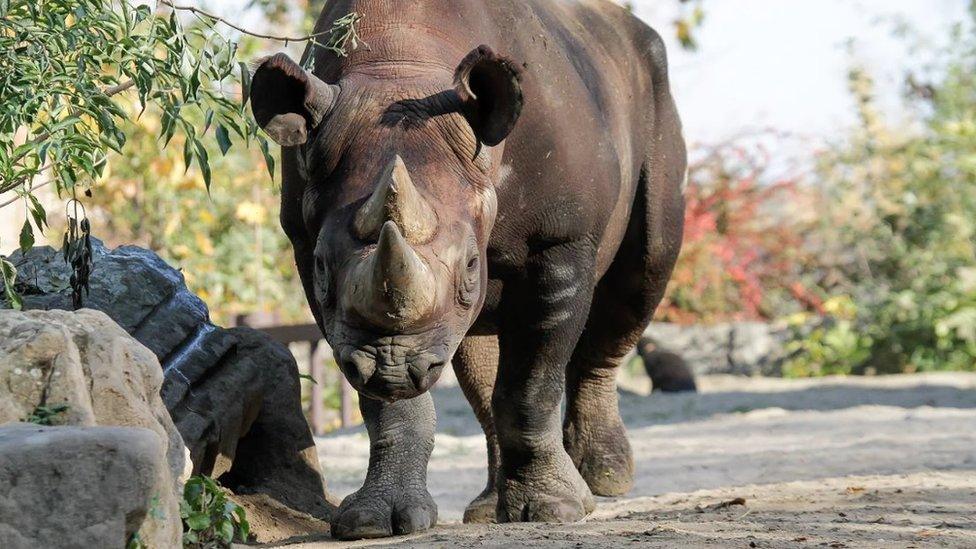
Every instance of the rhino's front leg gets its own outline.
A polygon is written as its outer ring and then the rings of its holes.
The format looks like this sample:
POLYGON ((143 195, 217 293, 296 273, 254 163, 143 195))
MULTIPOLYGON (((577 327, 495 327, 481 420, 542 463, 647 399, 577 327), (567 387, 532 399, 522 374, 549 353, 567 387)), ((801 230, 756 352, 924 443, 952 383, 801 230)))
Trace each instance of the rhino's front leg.
POLYGON ((436 419, 432 398, 428 392, 414 398, 390 403, 360 396, 360 407, 370 440, 370 455, 368 471, 363 487, 345 498, 333 518, 331 529, 333 537, 340 539, 372 538, 406 534, 425 530, 436 524, 437 512, 436 505, 426 487, 427 466, 433 446, 436 419))
POLYGON ((591 262, 586 260, 594 254, 581 246, 565 244, 554 246, 537 254, 528 263, 525 278, 514 284, 508 284, 502 305, 503 315, 499 333, 500 362, 492 403, 501 460, 497 481, 498 489, 497 518, 499 522, 563 522, 579 520, 594 509, 594 497, 563 447, 560 412, 566 367, 585 324, 593 291, 591 262))

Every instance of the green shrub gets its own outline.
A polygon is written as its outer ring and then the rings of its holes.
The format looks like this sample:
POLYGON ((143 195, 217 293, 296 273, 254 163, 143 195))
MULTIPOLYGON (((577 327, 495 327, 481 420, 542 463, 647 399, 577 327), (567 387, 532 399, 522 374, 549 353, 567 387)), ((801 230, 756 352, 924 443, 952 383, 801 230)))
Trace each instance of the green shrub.
POLYGON ((204 549, 227 548, 234 541, 247 542, 250 532, 250 527, 243 508, 228 500, 224 491, 214 479, 203 475, 191 477, 185 484, 183 498, 179 505, 184 528, 183 542, 185 548, 204 549))
POLYGON ((851 299, 846 297, 836 297, 827 300, 823 305, 824 309, 828 316, 814 322, 812 315, 800 314, 794 315, 787 319, 793 336, 786 348, 789 358, 785 362, 782 369, 784 377, 806 377, 826 375, 844 375, 853 373, 854 368, 863 363, 870 356, 872 341, 870 337, 863 334, 856 324, 857 314, 857 307, 851 299))

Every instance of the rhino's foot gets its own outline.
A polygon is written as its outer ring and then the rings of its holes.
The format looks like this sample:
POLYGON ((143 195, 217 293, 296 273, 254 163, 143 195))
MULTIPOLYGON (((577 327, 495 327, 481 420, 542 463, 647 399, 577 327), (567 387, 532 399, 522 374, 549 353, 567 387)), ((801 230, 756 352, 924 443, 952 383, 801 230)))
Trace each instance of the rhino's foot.
POLYGON ((498 494, 494 486, 488 487, 467 506, 464 513, 463 518, 463 523, 495 523, 498 498, 498 494))
POLYGON ((384 486, 365 486, 355 493, 346 497, 333 517, 331 525, 332 536, 337 539, 348 540, 385 537, 420 532, 428 529, 436 523, 437 515, 436 503, 424 486, 403 486, 391 484, 384 486))
POLYGON ((498 522, 553 522, 557 523, 578 521, 591 512, 595 506, 592 494, 567 454, 561 449, 544 458, 537 458, 529 465, 523 468, 512 478, 505 478, 501 481, 496 516, 498 522))
POLYGON ((599 428, 582 428, 578 425, 569 424, 564 431, 564 445, 573 462, 593 494, 601 496, 617 496, 625 494, 632 489, 634 481, 634 465, 631 448, 623 425, 619 417, 607 418, 604 425, 599 428))

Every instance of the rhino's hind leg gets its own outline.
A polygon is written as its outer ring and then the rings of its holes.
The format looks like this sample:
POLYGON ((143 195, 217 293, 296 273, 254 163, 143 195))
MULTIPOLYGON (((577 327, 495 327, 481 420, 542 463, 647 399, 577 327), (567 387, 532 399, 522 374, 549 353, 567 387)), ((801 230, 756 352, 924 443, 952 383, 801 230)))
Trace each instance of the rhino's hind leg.
MULTIPOLYGON (((634 467, 632 453, 619 412, 615 378, 621 360, 637 343, 663 295, 677 256, 682 235, 683 204, 678 185, 661 182, 659 178, 680 177, 681 173, 652 173, 648 167, 655 164, 650 160, 641 171, 631 216, 625 236, 610 267, 596 287, 586 326, 567 368, 567 411, 564 423, 564 444, 569 455, 594 494, 605 496, 622 495, 633 486, 634 467), (663 195, 660 189, 670 189, 663 195)), ((661 131, 675 131, 664 123, 661 131)), ((673 106, 658 112, 670 113, 673 106)))
POLYGON ((613 266, 610 271, 597 287, 587 324, 568 366, 566 376, 567 405, 563 428, 563 442, 568 454, 593 493, 602 496, 614 496, 626 494, 633 486, 634 465, 631 448, 620 416, 615 378, 621 360, 636 343, 654 307, 646 304, 639 310, 634 310, 635 295, 631 300, 619 293, 621 287, 613 281, 613 266))
POLYGON ((491 410, 491 398, 498 367, 498 341, 496 335, 470 335, 465 337, 453 359, 455 371, 462 389, 485 433, 488 459, 487 487, 465 508, 463 523, 494 523, 496 519, 497 494, 496 477, 499 455, 498 445, 491 410))
POLYGON ((614 496, 626 494, 633 486, 634 465, 631 448, 619 413, 615 377, 621 354, 605 354, 594 349, 589 349, 598 354, 584 357, 576 356, 567 371, 567 410, 563 430, 564 447, 593 494, 603 496, 614 496))
POLYGON ((436 506, 426 487, 427 464, 433 447, 435 416, 432 398, 428 392, 411 399, 389 403, 360 397, 360 408, 370 437, 370 456, 368 472, 363 487, 345 498, 333 518, 331 529, 333 537, 340 539, 372 538, 406 534, 425 530, 436 524, 437 514, 436 506))

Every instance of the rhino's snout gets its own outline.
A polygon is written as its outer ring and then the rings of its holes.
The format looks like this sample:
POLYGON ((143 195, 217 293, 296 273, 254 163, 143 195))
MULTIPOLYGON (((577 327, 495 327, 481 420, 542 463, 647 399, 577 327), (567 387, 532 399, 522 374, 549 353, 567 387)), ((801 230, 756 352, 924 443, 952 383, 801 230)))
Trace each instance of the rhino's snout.
POLYGON ((438 379, 448 359, 433 351, 411 351, 399 345, 388 345, 374 348, 346 348, 340 355, 340 368, 353 387, 368 396, 389 401, 412 398, 428 390, 438 379))

